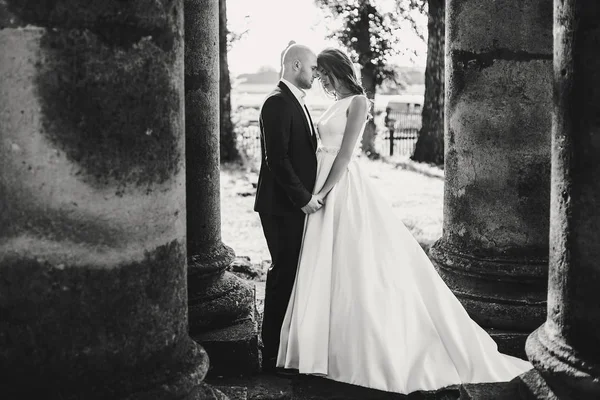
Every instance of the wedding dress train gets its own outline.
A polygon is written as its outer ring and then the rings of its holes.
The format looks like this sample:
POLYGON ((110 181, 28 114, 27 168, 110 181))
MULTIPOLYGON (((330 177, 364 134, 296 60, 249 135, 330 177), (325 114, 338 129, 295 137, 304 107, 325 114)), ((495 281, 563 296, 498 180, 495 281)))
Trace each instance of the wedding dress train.
MULTIPOLYGON (((344 175, 327 196, 325 207, 307 217, 296 279, 281 331, 277 366, 298 369, 300 373, 321 375, 334 380, 381 390, 407 394, 419 390, 435 390, 452 384, 503 381, 507 381, 532 368, 530 363, 498 352, 496 344, 484 330, 474 322, 438 274, 422 249, 354 159, 344 175)), ((341 144, 347 112, 352 96, 334 103, 323 115, 318 124, 321 143, 317 151, 318 167, 315 194, 323 186, 341 144)))

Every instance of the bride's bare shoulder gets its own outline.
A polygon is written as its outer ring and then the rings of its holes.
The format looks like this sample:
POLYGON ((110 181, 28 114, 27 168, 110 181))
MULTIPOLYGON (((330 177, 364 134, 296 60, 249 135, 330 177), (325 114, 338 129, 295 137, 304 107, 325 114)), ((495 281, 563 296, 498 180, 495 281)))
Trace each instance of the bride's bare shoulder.
POLYGON ((348 113, 362 113, 367 112, 369 107, 370 103, 369 99, 364 95, 356 95, 350 102, 349 108, 348 109, 348 113))

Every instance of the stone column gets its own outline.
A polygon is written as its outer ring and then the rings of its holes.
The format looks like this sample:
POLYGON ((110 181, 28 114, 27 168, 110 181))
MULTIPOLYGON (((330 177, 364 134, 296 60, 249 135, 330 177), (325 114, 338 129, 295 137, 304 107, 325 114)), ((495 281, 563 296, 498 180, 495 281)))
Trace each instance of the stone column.
POLYGON ((499 350, 524 357, 524 343, 527 335, 544 321, 546 304, 550 168, 550 132, 552 41, 552 0, 534 0, 527 2, 512 0, 447 0, 445 146, 445 187, 443 237, 432 247, 431 256, 441 275, 465 307, 473 319, 489 331, 499 344, 499 350))
POLYGON ((133 4, 109 0, 86 4, 70 1, 0 0, 0 392, 3 398, 93 399, 223 399, 201 383, 209 366, 206 352, 188 337, 186 267, 185 163, 183 125, 183 2, 139 0, 133 4))
POLYGON ((256 371, 259 367, 257 322, 255 318, 255 300, 254 287, 225 270, 233 261, 234 251, 222 243, 220 226, 219 115, 219 0, 185 0, 185 94, 186 162, 188 272, 190 327, 191 336, 204 344, 211 359, 211 371, 221 374, 256 371))
MULTIPOLYGON (((554 100, 552 156, 552 188, 550 241, 551 247, 547 321, 528 338, 526 350, 529 358, 544 379, 536 380, 542 383, 541 387, 559 399, 600 399, 600 162, 600 25, 600 3, 588 0, 555 1, 554 40, 554 100)), ((539 399, 545 394, 535 383, 534 392, 539 399)))

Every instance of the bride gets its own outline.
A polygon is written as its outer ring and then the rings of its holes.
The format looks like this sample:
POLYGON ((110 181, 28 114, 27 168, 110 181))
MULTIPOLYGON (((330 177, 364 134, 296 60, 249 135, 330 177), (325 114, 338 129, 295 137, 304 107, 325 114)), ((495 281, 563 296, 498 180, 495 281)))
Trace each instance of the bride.
POLYGON ((433 390, 455 384, 500 381, 507 381, 532 368, 530 363, 498 352, 496 344, 484 330, 473 321, 437 273, 421 247, 371 183, 355 158, 370 106, 347 55, 336 49, 325 49, 317 58, 319 77, 324 90, 335 95, 336 101, 322 116, 317 125, 320 141, 317 153, 317 175, 314 193, 325 203, 320 210, 307 216, 296 278, 281 331, 277 362, 278 367, 297 369, 304 374, 316 374, 334 380, 381 390, 406 394, 420 390, 433 390))

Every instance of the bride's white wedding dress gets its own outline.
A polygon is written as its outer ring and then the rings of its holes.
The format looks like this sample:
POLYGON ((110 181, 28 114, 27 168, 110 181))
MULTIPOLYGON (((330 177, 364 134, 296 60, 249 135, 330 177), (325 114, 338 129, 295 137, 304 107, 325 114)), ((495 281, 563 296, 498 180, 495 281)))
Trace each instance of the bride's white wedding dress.
MULTIPOLYGON (((382 390, 407 394, 419 390, 435 390, 452 384, 500 381, 507 381, 532 368, 530 363, 498 352, 496 344, 484 330, 474 322, 437 273, 427 256, 354 159, 344 175, 327 196, 325 207, 307 217, 296 279, 281 332, 277 366, 298 369, 300 373, 322 375, 334 380, 382 390)), ((334 102, 317 124, 321 142, 317 151, 318 167, 315 194, 323 186, 341 144, 346 121, 346 112, 353 96, 334 102)))

